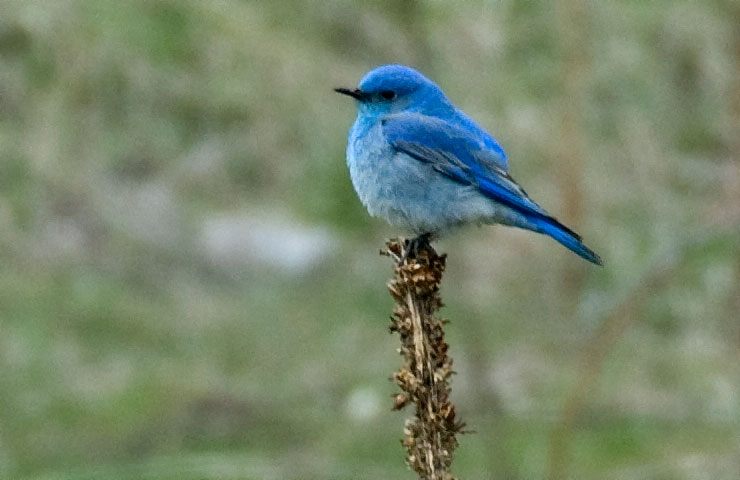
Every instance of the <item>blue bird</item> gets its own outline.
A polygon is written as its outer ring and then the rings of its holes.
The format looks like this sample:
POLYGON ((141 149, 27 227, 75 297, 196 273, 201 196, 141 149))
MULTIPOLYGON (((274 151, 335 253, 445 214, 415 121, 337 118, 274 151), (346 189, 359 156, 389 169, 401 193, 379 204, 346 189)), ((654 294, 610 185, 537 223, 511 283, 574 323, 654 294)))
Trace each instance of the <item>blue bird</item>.
POLYGON ((357 101, 358 115, 350 131, 347 149, 347 161, 353 186, 369 213, 418 235, 416 241, 424 241, 444 231, 467 224, 502 224, 521 228, 548 235, 589 262, 602 265, 600 257, 583 244, 579 235, 558 221, 533 201, 509 174, 506 155, 496 140, 453 104, 436 84, 414 69, 401 65, 387 65, 376 68, 365 75, 356 89, 336 88, 336 92, 352 97, 357 101))

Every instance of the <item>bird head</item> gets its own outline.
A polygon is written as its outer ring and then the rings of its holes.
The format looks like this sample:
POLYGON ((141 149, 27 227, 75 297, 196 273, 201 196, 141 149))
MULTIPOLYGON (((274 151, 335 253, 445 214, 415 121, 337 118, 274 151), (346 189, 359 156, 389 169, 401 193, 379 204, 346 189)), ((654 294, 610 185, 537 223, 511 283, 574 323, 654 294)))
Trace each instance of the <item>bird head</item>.
POLYGON ((385 65, 372 70, 364 76, 356 89, 336 88, 336 92, 350 96, 357 100, 360 114, 377 115, 407 111, 423 111, 430 108, 438 108, 449 103, 440 88, 433 82, 414 69, 401 65, 385 65))

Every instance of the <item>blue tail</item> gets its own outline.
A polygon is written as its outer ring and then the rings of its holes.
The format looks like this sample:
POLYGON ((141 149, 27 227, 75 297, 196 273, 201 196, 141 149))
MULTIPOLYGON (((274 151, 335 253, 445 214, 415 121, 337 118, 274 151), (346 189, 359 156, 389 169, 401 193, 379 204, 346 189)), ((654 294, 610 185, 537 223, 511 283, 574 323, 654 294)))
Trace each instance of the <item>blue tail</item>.
POLYGON ((551 237, 581 257, 592 263, 599 265, 603 265, 601 258, 593 251, 583 244, 579 235, 567 227, 551 217, 528 218, 529 219, 534 226, 535 231, 542 233, 551 237))

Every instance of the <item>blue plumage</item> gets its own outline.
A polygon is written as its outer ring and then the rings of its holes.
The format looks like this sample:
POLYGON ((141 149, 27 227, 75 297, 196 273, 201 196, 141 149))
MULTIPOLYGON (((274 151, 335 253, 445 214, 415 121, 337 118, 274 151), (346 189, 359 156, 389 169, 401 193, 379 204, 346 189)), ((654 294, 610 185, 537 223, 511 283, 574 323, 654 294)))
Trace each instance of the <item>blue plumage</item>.
POLYGON ((351 178, 359 197, 370 213, 418 234, 434 234, 469 223, 499 223, 535 231, 549 236, 592 263, 601 264, 600 258, 581 242, 580 236, 559 222, 533 201, 509 175, 506 155, 501 147, 492 137, 449 101, 438 86, 415 70, 401 65, 387 65, 371 71, 362 79, 358 89, 335 89, 340 93, 350 95, 358 101, 358 116, 350 131, 347 158, 351 178))

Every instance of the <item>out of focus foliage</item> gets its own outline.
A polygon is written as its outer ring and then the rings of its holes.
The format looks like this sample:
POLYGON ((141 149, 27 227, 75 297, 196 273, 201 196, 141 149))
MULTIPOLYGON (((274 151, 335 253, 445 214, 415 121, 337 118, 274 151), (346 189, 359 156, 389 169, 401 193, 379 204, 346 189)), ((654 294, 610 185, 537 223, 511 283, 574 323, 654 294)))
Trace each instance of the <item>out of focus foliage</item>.
POLYGON ((579 232, 604 259, 605 268, 594 268, 543 236, 500 228, 468 229, 440 242, 449 257, 443 296, 456 371, 452 392, 460 415, 476 433, 464 436, 453 468, 461 478, 538 478, 567 470, 575 478, 737 478, 740 464, 740 13, 737 1, 559 2, 449 2, 4 0, 0 6, 0 478, 206 478, 285 479, 410 478, 399 443, 404 415, 390 412, 392 387, 387 378, 399 361, 387 328, 391 302, 383 286, 391 267, 376 254, 385 237, 400 233, 368 217, 351 189, 343 152, 355 107, 331 88, 354 85, 366 70, 395 61, 419 67, 505 145, 513 175, 536 200, 579 232))

